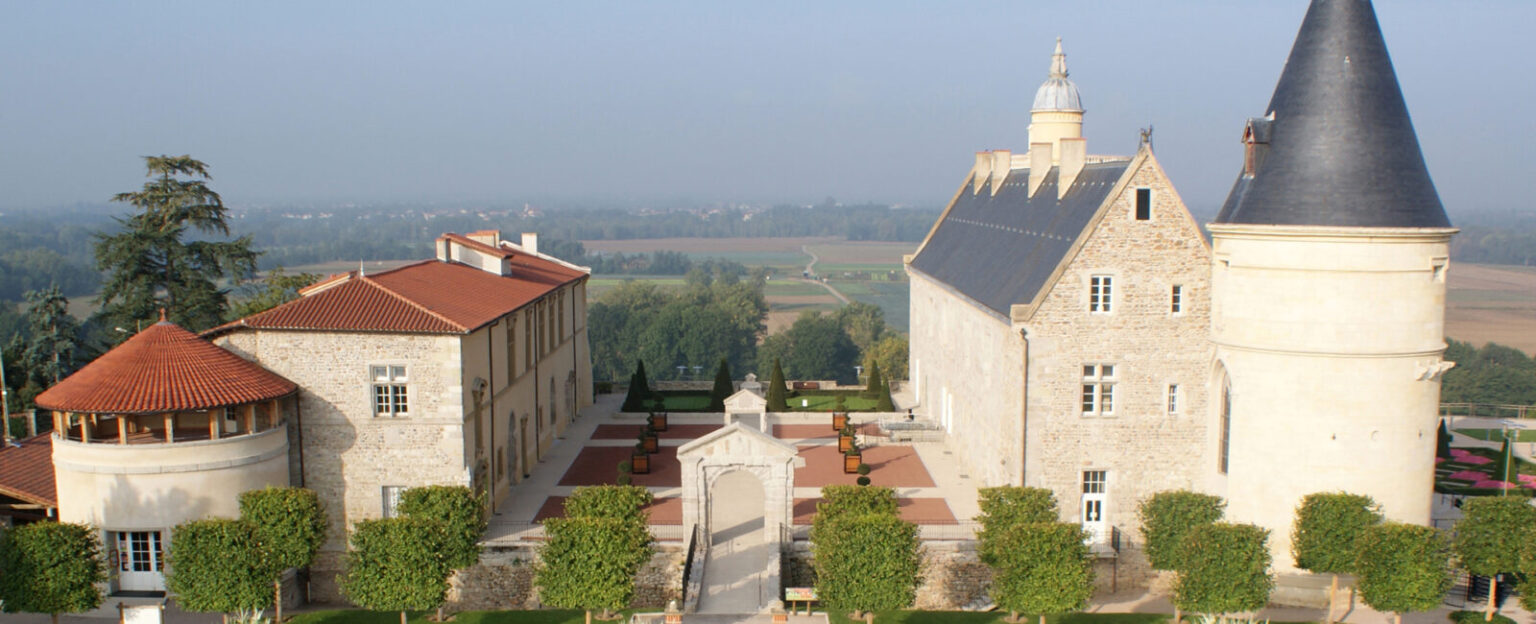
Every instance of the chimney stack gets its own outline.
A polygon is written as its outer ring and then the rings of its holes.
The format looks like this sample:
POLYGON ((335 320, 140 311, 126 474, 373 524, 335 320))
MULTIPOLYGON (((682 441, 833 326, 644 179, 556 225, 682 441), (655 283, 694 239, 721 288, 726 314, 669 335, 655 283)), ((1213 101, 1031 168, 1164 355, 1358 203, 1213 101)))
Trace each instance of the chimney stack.
POLYGON ((1061 152, 1059 158, 1058 199, 1064 198, 1086 164, 1086 139, 1080 137, 1070 138, 1065 137, 1060 140, 1061 152))
POLYGON ((1053 159, 1051 142, 1043 142, 1041 143, 1032 143, 1030 151, 1030 169, 1028 195, 1031 199, 1036 193, 1051 169, 1053 159))
POLYGON ((972 190, 973 194, 979 194, 982 187, 987 182, 991 169, 991 158, 990 151, 977 151, 972 173, 972 190))
POLYGON ((521 234, 521 246, 525 252, 534 255, 538 255, 538 233, 526 232, 521 234))
POLYGON ((1011 168, 1012 156, 1010 150, 997 150, 992 152, 991 169, 991 193, 994 197, 1001 189, 1011 168))

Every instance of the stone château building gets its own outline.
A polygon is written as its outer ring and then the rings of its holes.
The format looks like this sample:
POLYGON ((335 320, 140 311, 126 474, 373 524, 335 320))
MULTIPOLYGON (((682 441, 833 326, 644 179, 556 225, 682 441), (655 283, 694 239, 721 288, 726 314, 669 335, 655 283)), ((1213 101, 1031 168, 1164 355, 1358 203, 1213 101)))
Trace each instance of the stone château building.
POLYGON ((1063 519, 1082 523, 1100 541, 1121 535, 1123 562, 1139 563, 1136 507, 1148 494, 1183 487, 1226 496, 1229 519, 1268 527, 1276 569, 1292 570, 1289 536, 1294 508, 1308 492, 1344 490, 1373 496, 1392 520, 1424 524, 1430 520, 1435 427, 1443 349, 1444 282, 1451 229, 1427 171, 1369 0, 1313 0, 1265 115, 1246 122, 1242 171, 1206 242, 1144 140, 1134 157, 1088 156, 1080 133, 1084 110, 1058 44, 1048 80, 1036 92, 1028 153, 981 152, 964 183, 907 266, 912 281, 910 378, 922 411, 949 431, 948 443, 979 484, 1049 487, 1062 503, 1063 519))

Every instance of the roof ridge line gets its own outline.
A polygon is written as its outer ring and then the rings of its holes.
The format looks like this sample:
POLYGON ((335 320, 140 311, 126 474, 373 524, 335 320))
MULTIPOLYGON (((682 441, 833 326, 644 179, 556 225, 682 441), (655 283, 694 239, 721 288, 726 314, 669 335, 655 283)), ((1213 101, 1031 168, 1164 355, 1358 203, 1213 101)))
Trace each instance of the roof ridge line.
POLYGON ((469 328, 403 295, 376 281, 370 276, 359 276, 358 280, 377 288, 392 297, 452 327, 458 328, 460 332, 469 332, 469 328))

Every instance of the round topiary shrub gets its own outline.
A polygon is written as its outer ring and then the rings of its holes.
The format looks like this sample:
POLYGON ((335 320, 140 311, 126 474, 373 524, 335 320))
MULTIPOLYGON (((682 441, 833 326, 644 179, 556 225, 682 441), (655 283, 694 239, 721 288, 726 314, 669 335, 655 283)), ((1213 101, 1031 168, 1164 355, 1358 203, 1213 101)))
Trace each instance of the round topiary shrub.
POLYGON ((870 474, 871 470, 871 466, 865 463, 860 463, 856 469, 857 474, 862 475, 866 475, 870 474))
MULTIPOLYGON (((860 475, 856 480, 857 485, 862 486, 867 486, 871 484, 871 479, 867 476, 860 475)), ((860 468, 864 467, 862 464, 860 468)))

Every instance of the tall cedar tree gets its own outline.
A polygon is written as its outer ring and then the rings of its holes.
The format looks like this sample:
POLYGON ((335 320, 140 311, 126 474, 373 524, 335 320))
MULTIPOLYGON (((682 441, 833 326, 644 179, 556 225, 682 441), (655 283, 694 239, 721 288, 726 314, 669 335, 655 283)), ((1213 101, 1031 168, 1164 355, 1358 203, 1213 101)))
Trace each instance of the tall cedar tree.
POLYGON ((74 371, 79 324, 68 312, 69 301, 54 283, 49 288, 38 291, 28 291, 25 295, 28 306, 26 317, 30 340, 24 353, 24 363, 30 370, 33 380, 44 386, 51 386, 74 371))
POLYGON ((208 235, 229 236, 228 214, 219 195, 207 186, 207 165, 188 156, 145 156, 149 180, 140 191, 116 194, 112 200, 128 203, 138 211, 127 218, 117 218, 122 230, 112 235, 98 234, 95 252, 98 269, 108 273, 102 290, 101 313, 106 326, 132 327, 156 319, 156 308, 166 309, 169 319, 194 332, 221 324, 228 309, 227 291, 218 286, 224 278, 245 279, 254 272, 256 255, 249 235, 231 241, 207 240, 208 235))
POLYGON ((1009 621, 1017 622, 1019 612, 1038 614, 1040 624, 1045 624, 1047 615, 1079 611, 1086 606, 1093 593, 1094 580, 1093 559, 1087 545, 1085 531, 1078 524, 1053 522, 1017 524, 1005 527, 998 536, 993 560, 990 564, 994 571, 991 594, 999 607, 1010 611, 1009 621))
POLYGON ((1331 574, 1327 620, 1332 623, 1332 612, 1337 592, 1339 574, 1354 574, 1360 539, 1368 528, 1382 522, 1382 517, 1374 500, 1368 496, 1338 492, 1308 494, 1297 509, 1291 537, 1293 558, 1297 567, 1319 574, 1331 574))
POLYGON ((780 361, 775 358, 773 366, 766 397, 766 411, 773 412, 783 412, 788 411, 786 392, 786 383, 780 361))
POLYGON ((1356 587, 1362 601, 1378 611, 1395 613, 1395 624, 1401 624, 1402 613, 1431 610, 1438 607, 1451 587, 1450 552, 1448 541, 1442 531, 1429 527, 1389 522, 1370 527, 1361 539, 1357 570, 1358 574, 1356 587))
POLYGON ((447 594, 450 570, 443 555, 447 545, 443 541, 444 532, 439 521, 405 517, 358 521, 353 527, 345 574, 341 580, 341 592, 354 604, 370 610, 399 612, 400 624, 407 624, 407 611, 432 609, 442 604, 447 594))
POLYGON ((54 624, 58 624, 59 614, 90 611, 100 606, 103 598, 97 584, 106 581, 105 563, 96 530, 90 526, 68 523, 39 522, 0 532, 0 599, 6 612, 49 613, 54 624))
POLYGON ((637 366, 631 377, 628 391, 621 410, 628 412, 638 412, 646 410, 651 392, 648 386, 648 381, 643 360, 638 362, 637 366))
MULTIPOLYGON (((1490 596, 1497 596, 1498 574, 1519 572, 1522 542, 1536 526, 1536 509, 1525 496, 1510 497, 1497 496, 1493 497, 1468 497, 1462 507, 1463 517, 1456 525, 1454 548, 1463 565, 1470 573, 1491 578, 1490 596)), ((1491 621, 1497 610, 1498 600, 1489 600, 1484 621, 1491 621)))
POLYGON ((282 622, 282 574, 289 569, 305 568, 311 565, 325 540, 326 518, 322 503, 314 491, 302 488, 288 487, 282 488, 268 487, 263 489, 246 491, 239 495, 240 517, 253 526, 262 553, 268 565, 274 600, 274 622, 282 622))
POLYGON ((318 281, 322 276, 317 274, 307 273, 287 274, 281 266, 272 269, 259 282, 242 286, 238 294, 242 297, 231 309, 227 316, 227 320, 234 320, 254 315, 273 308, 298 298, 300 290, 318 281))
POLYGON ((1187 554, 1183 557, 1175 589, 1174 604, 1181 610, 1212 614, 1222 614, 1258 610, 1267 603, 1274 581, 1269 572, 1271 557, 1267 543, 1268 531, 1252 524, 1210 523, 1194 527, 1184 536, 1183 547, 1187 554))
POLYGON ((636 572, 650 559, 652 538, 642 508, 653 500, 648 489, 632 486, 596 486, 578 488, 565 502, 566 518, 546 520, 545 527, 548 538, 540 552, 541 562, 536 571, 535 580, 543 602, 554 606, 583 609, 589 624, 593 609, 601 610, 605 618, 631 601, 634 593, 636 572))
POLYGON ((715 412, 721 412, 725 410, 724 401, 734 393, 734 386, 732 382, 727 358, 721 358, 718 366, 710 396, 709 406, 706 411, 715 412))
POLYGON ((171 533, 171 545, 167 560, 166 588, 175 598, 179 607, 187 611, 228 614, 243 611, 257 611, 265 608, 274 598, 269 585, 277 569, 274 563, 264 557, 256 531, 253 524, 242 519, 210 518, 184 523, 175 527, 171 533))
POLYGON ((990 564, 1000 554, 999 545, 1002 536, 1014 527, 1030 524, 1055 522, 1059 520, 1059 509, 1053 492, 1049 489, 1013 486, 1004 486, 978 489, 978 504, 981 513, 975 519, 982 525, 977 534, 977 549, 981 559, 990 564))

